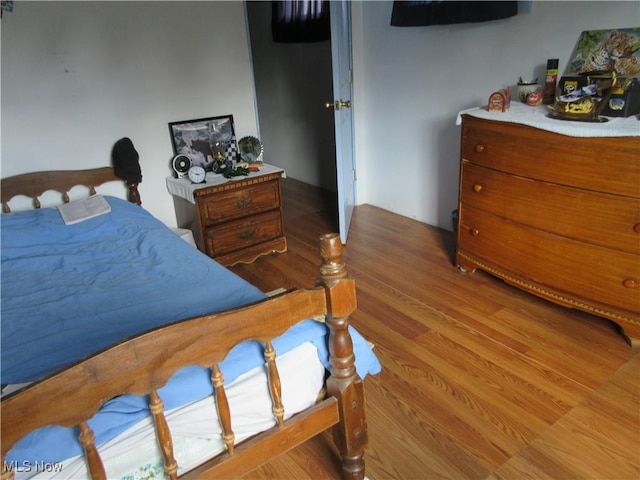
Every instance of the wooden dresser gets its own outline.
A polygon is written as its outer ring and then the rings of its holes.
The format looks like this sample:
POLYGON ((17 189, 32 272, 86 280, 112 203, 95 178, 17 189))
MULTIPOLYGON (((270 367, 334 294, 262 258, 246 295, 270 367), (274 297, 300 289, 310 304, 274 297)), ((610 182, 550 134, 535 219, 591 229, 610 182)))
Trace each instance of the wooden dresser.
POLYGON ((456 262, 462 270, 473 271, 478 268, 490 273, 517 287, 554 302, 606 318, 618 324, 631 346, 640 347, 640 137, 578 137, 565 135, 520 124, 479 118, 466 114, 462 118, 462 139, 456 262))
POLYGON ((229 179, 216 178, 215 183, 187 187, 188 179, 168 179, 169 190, 173 195, 178 227, 192 230, 198 248, 223 265, 230 266, 239 263, 250 263, 260 256, 275 252, 286 252, 287 246, 283 225, 280 180, 283 172, 278 170, 264 172, 246 177, 229 179), (178 194, 171 187, 170 182, 179 189, 178 194), (193 201, 187 199, 191 194, 193 201))

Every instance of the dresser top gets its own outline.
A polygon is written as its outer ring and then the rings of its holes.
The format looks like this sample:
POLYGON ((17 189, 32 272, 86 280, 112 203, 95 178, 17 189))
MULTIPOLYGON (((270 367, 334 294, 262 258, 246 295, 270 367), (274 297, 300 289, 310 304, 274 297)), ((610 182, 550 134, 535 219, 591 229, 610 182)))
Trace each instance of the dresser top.
POLYGON ((560 134, 577 137, 621 137, 640 136, 640 121, 637 116, 623 117, 607 117, 608 121, 604 123, 562 120, 548 117, 549 109, 545 106, 532 107, 517 101, 512 101, 507 112, 488 111, 486 106, 460 111, 455 124, 460 125, 462 121, 462 115, 468 115, 483 119, 521 124, 560 134))
POLYGON ((166 182, 168 191, 173 195, 180 197, 192 203, 195 203, 194 192, 199 189, 226 184, 232 182, 237 182, 248 179, 275 173, 285 174, 284 169, 263 163, 256 165, 260 167, 258 172, 252 172, 247 176, 242 176, 226 178, 221 174, 216 174, 212 172, 207 172, 205 182, 201 184, 194 184, 186 177, 183 178, 167 177, 166 182))

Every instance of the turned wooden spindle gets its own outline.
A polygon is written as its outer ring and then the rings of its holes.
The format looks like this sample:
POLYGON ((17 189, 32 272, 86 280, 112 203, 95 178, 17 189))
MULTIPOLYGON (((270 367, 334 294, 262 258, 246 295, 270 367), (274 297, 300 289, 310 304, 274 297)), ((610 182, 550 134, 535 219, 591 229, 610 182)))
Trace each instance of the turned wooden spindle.
POLYGON ((106 472, 103 464, 95 445, 95 436, 93 430, 88 425, 86 421, 84 421, 79 424, 80 433, 78 438, 85 451, 85 455, 89 471, 92 479, 95 480, 106 480, 106 472))
POLYGON ((150 392, 150 400, 149 405, 154 421, 158 443, 162 452, 164 461, 165 471, 168 477, 172 480, 177 479, 177 471, 178 467, 177 462, 174 456, 172 437, 164 413, 164 405, 161 399, 155 390, 150 392))
POLYGON ((232 429, 231 422, 231 417, 229 405, 224 386, 224 377, 216 363, 212 369, 211 380, 215 390, 216 407, 219 419, 223 432, 223 439, 227 447, 229 456, 234 454, 234 448, 235 436, 232 429))
POLYGON ((268 371, 268 384, 273 406, 272 409, 273 413, 276 418, 279 427, 284 427, 284 407, 282 403, 281 383, 275 359, 276 359, 276 353, 271 341, 269 340, 266 345, 264 356, 267 363, 268 371))

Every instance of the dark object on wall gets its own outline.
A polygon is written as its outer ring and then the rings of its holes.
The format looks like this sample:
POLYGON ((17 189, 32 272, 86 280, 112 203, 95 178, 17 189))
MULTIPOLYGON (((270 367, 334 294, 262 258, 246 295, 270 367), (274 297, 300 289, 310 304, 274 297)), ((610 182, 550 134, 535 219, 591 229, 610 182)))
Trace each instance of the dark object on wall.
POLYGON ((330 39, 330 27, 329 4, 328 0, 278 0, 272 2, 272 34, 274 42, 283 43, 308 43, 326 41, 330 39))
POLYGON ((127 182, 136 184, 142 181, 141 169, 139 163, 139 154, 135 149, 132 142, 128 137, 124 137, 116 142, 112 152, 112 160, 115 174, 127 182))
POLYGON ((514 16, 518 13, 518 1, 394 1, 391 20, 391 25, 402 27, 438 25, 444 25, 462 23, 474 23, 502 19, 514 16))

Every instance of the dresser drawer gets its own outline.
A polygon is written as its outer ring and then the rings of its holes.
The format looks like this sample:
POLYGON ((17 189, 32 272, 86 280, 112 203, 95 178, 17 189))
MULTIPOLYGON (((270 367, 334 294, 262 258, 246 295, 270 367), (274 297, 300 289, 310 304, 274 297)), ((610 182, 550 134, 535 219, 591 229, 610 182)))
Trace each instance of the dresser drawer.
POLYGON ((199 196, 197 200, 203 228, 204 227, 239 218, 280 207, 280 197, 278 180, 265 182, 199 196))
POLYGON ((640 198, 640 137, 573 137, 545 131, 522 125, 484 120, 464 115, 463 119, 462 138, 462 158, 473 163, 522 176, 570 186, 640 198))
POLYGON ((214 257, 218 255, 241 249, 283 236, 283 228, 280 211, 278 210, 268 212, 229 222, 218 226, 210 227, 204 230, 204 239, 207 253, 214 257))
POLYGON ((640 199, 576 189, 508 174, 462 161, 462 169, 460 199, 462 203, 538 229, 594 244, 617 249, 634 254, 640 254, 640 199))
POLYGON ((487 270, 496 269, 523 281, 530 281, 545 285, 574 299, 588 303, 596 302, 632 312, 637 316, 640 312, 640 263, 637 256, 573 240, 531 228, 475 208, 463 206, 460 212, 460 223, 458 235, 458 256, 467 254, 484 262, 487 270))

